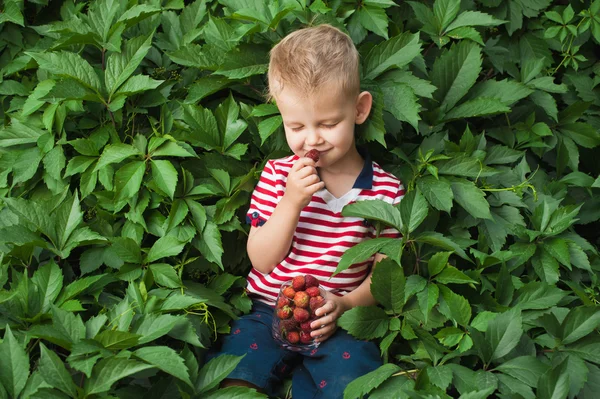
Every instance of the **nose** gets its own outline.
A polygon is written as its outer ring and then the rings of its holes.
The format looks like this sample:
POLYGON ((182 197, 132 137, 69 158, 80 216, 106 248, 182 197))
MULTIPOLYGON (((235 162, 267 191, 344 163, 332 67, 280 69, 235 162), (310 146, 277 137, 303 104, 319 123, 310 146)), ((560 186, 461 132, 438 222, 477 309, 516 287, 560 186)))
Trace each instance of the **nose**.
POLYGON ((321 143, 322 139, 322 138, 317 128, 310 128, 312 129, 307 129, 307 135, 305 140, 307 145, 312 147, 317 145, 321 143))

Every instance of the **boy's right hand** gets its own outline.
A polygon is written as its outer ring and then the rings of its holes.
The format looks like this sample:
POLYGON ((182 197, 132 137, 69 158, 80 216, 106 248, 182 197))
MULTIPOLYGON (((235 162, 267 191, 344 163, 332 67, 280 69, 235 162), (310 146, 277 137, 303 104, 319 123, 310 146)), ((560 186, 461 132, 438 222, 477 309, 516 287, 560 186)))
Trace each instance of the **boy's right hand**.
POLYGON ((316 192, 325 187, 325 183, 321 181, 316 168, 316 163, 311 159, 307 157, 303 157, 298 159, 292 167, 287 177, 286 190, 284 196, 285 199, 296 206, 301 210, 309 203, 312 197, 316 192))

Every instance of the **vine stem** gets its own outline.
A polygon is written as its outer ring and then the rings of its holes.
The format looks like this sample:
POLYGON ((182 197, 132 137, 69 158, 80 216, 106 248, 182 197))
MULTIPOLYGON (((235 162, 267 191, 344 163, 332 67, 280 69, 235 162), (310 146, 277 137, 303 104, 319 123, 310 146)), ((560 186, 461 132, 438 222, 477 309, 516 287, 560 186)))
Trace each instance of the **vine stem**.
POLYGON ((411 374, 415 373, 419 371, 419 369, 415 369, 411 370, 407 370, 396 373, 391 376, 400 376, 404 375, 411 374))

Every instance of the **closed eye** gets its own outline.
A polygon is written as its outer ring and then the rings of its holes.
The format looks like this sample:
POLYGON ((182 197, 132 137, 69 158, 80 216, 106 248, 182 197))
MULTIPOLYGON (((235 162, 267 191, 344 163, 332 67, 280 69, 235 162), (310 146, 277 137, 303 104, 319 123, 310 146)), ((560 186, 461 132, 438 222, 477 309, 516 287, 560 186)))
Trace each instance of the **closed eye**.
MULTIPOLYGON (((331 129, 338 125, 337 124, 336 122, 336 124, 328 125, 321 125, 324 127, 328 129, 331 129)), ((303 129, 305 127, 301 126, 303 127, 299 127, 291 128, 292 131, 297 132, 303 129)))

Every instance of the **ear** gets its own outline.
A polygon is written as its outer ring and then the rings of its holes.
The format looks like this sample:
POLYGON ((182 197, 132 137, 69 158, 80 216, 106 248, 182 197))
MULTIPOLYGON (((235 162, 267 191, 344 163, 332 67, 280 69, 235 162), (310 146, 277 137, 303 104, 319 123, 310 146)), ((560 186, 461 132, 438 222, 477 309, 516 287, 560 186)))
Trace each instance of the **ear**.
POLYGON ((358 96, 356 102, 356 113, 355 124, 362 124, 366 120, 370 113, 372 105, 372 101, 373 101, 371 93, 367 91, 362 91, 358 96))

